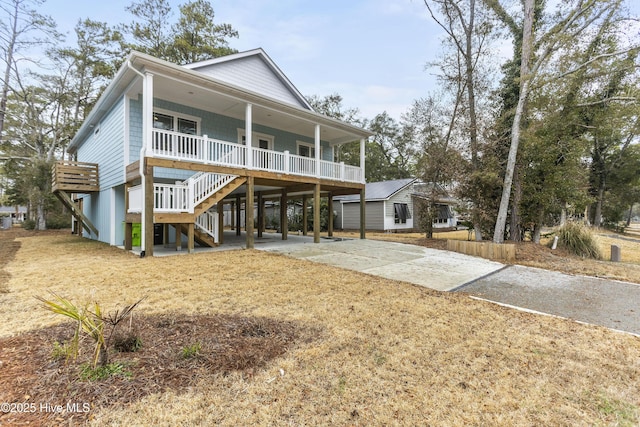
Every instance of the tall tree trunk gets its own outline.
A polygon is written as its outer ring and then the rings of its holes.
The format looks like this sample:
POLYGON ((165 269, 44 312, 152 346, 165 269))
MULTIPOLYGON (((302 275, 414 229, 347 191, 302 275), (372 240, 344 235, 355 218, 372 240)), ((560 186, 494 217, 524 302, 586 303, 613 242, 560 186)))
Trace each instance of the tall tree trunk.
POLYGON ((544 213, 544 209, 541 207, 539 207, 538 212, 536 224, 535 224, 532 237, 532 241, 536 244, 540 244, 541 235, 541 231, 543 223, 544 213))
POLYGON ((14 8, 11 25, 11 34, 9 42, 6 49, 6 64, 3 83, 2 92, 0 100, 0 143, 3 138, 4 124, 10 79, 16 40, 18 35, 17 29, 19 12, 19 4, 16 0, 14 3, 14 8))
POLYGON ((46 222, 44 206, 44 200, 41 193, 37 190, 36 213, 36 219, 35 230, 46 230, 46 222))
POLYGON ((523 35, 522 44, 522 54, 520 72, 521 88, 512 126, 511 137, 511 143, 508 156, 503 188, 493 239, 494 243, 503 243, 514 171, 516 162, 521 129, 520 128, 524 112, 530 86, 530 61, 532 57, 534 9, 535 0, 524 0, 524 7, 523 35))
POLYGON ((629 227, 631 223, 632 213, 633 215, 633 209, 634 203, 631 203, 630 205, 627 222, 626 221, 626 226, 629 227))
POLYGON ((561 213, 560 220, 560 227, 562 227, 566 224, 567 220, 567 202, 563 202, 565 203, 562 203, 561 213))
POLYGON ((594 217, 593 225, 596 227, 600 227, 602 224, 602 206, 604 197, 605 187, 605 181, 603 177, 602 177, 599 185, 596 199, 596 203, 594 217))
POLYGON ((514 173, 514 182, 513 197, 511 209, 510 234, 510 241, 519 242, 522 240, 522 235, 520 213, 520 204, 522 197, 522 189, 519 172, 519 168, 517 164, 514 173))

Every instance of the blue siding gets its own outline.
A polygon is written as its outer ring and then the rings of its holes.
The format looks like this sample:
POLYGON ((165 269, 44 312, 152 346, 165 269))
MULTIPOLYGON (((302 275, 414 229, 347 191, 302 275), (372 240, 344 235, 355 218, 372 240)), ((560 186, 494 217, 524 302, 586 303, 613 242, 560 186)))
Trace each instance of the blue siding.
POLYGON ((142 105, 141 96, 137 99, 130 99, 129 108, 129 126, 130 164, 140 160, 140 151, 142 147, 142 105))
MULTIPOLYGON (((78 161, 94 163, 99 164, 99 177, 101 191, 84 197, 84 213, 99 231, 98 240, 110 243, 111 188, 124 184, 124 103, 122 97, 113 106, 100 123, 96 125, 93 132, 78 149, 78 161)), ((120 208, 123 216, 125 208, 120 208)))
POLYGON ((101 189, 106 189, 124 183, 124 104, 121 97, 115 104, 100 123, 96 125, 93 132, 78 149, 78 161, 96 163, 99 165, 99 177, 101 189))
MULTIPOLYGON (((111 214, 114 208, 111 204, 111 196, 112 188, 108 188, 99 192, 84 196, 83 210, 85 215, 91 220, 93 224, 99 231, 99 237, 96 239, 105 243, 111 244, 111 214)), ((115 230, 115 245, 124 245, 124 222, 125 218, 124 195, 124 185, 120 185, 115 188, 115 220, 114 224, 115 230)), ((85 237, 97 238, 92 234, 90 235, 86 230, 83 233, 85 237)))

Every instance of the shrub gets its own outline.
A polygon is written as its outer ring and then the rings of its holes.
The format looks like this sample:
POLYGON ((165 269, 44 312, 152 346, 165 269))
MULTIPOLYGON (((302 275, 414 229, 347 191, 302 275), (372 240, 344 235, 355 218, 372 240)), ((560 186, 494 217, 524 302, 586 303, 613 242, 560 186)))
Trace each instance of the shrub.
POLYGON ((597 259, 602 259, 602 255, 595 237, 587 227, 578 223, 569 222, 559 229, 557 233, 558 239, 558 246, 564 248, 572 253, 583 257, 597 259))
POLYGON ((47 218, 46 223, 47 229, 65 229, 71 227, 71 220, 70 215, 53 215, 47 218))
POLYGON ((35 221, 30 219, 25 219, 22 224, 22 228, 26 230, 34 230, 35 228, 36 223, 35 221))

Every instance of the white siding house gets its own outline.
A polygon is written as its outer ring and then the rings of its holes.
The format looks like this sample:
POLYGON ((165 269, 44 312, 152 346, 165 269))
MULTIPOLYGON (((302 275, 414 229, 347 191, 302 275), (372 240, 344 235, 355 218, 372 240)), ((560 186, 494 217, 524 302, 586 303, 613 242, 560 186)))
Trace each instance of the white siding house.
MULTIPOLYGON (((417 218, 419 214, 416 208, 416 199, 427 197, 424 191, 425 184, 414 178, 366 183, 365 192, 366 229, 374 231, 413 231, 419 228, 417 218)), ((360 198, 351 195, 334 197, 334 211, 336 215, 336 228, 347 229, 357 229, 360 221, 360 198)), ((456 226, 456 220, 455 215, 451 207, 454 203, 453 199, 443 198, 437 201, 439 208, 439 216, 432 225, 436 228, 452 228, 456 226)))

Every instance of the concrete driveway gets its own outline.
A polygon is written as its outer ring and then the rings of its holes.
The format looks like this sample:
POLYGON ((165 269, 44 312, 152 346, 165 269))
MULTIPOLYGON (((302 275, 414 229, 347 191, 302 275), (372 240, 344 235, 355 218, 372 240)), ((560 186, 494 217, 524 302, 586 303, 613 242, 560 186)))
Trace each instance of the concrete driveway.
POLYGON ((290 256, 392 279, 404 281, 442 291, 451 290, 503 268, 503 264, 461 254, 394 242, 355 239, 351 240, 334 240, 324 239, 319 243, 306 242, 293 244, 289 242, 279 245, 274 242, 267 246, 256 245, 256 249, 279 253, 290 256))
POLYGON ((583 276, 574 276, 552 271, 516 265, 509 266, 475 257, 407 244, 383 241, 353 239, 340 241, 327 240, 315 245, 310 239, 277 243, 273 240, 264 246, 256 245, 257 249, 268 251, 388 278, 407 282, 441 291, 452 291, 465 293, 472 297, 524 310, 567 318, 582 322, 640 335, 640 284, 628 283, 583 276))

